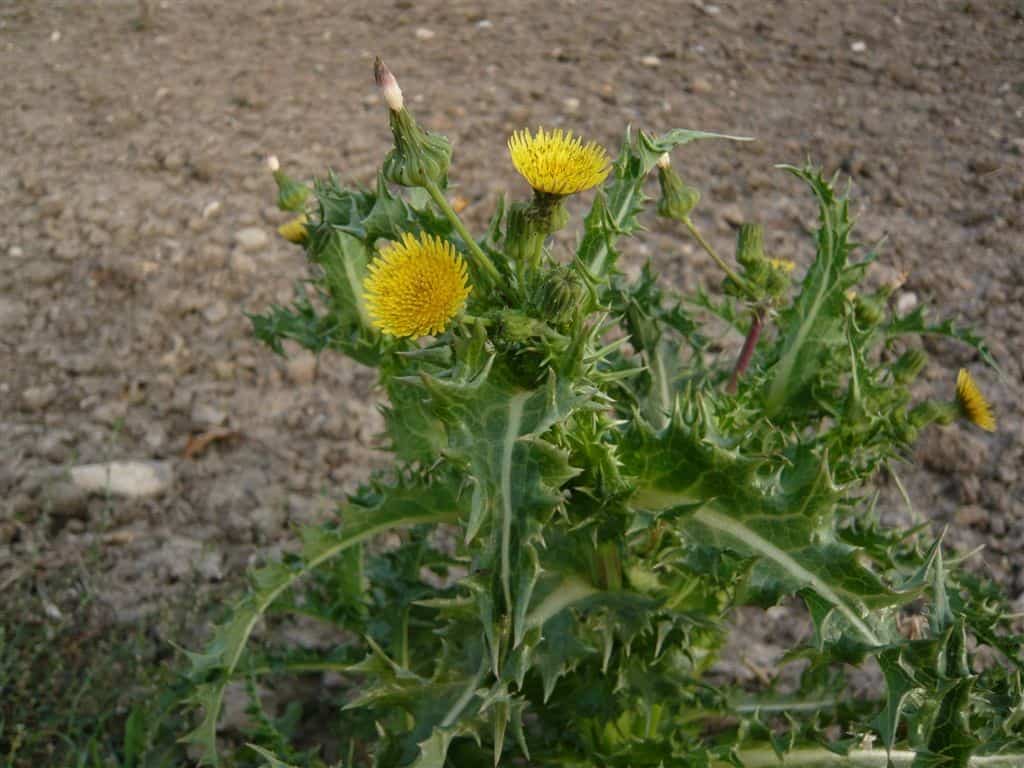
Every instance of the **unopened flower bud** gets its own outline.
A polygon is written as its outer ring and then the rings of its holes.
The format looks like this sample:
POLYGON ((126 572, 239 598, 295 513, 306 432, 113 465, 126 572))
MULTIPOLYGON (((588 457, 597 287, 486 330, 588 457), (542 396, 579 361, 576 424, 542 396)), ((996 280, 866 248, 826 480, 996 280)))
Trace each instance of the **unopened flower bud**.
POLYGON ((746 223, 740 226, 737 237, 737 249, 736 256, 737 262, 748 268, 763 265, 766 260, 763 248, 763 228, 760 224, 746 223))
POLYGON ((378 56, 374 64, 374 73, 375 81, 390 110, 394 112, 397 112, 403 109, 404 102, 402 92, 395 77, 378 56))
POLYGON ((669 153, 665 152, 658 159, 656 164, 659 169, 666 169, 670 167, 671 163, 671 159, 669 153))
POLYGON ((278 206, 281 210, 292 211, 300 211, 303 207, 311 192, 308 186, 291 178, 281 170, 279 161, 276 156, 272 155, 266 159, 266 165, 273 175, 278 187, 278 206))
POLYGON ((546 275, 538 292, 537 305, 544 319, 555 327, 569 325, 576 316, 583 300, 584 288, 575 270, 570 267, 560 265, 546 275))
POLYGON ((303 213, 280 226, 277 231, 286 240, 293 243, 300 244, 305 242, 308 236, 307 224, 308 220, 308 216, 303 213))
POLYGON ((658 204, 658 214, 663 217, 672 219, 681 223, 687 221, 690 214, 700 200, 700 194, 698 190, 685 184, 678 174, 671 167, 667 152, 661 156, 657 164, 659 182, 661 189, 661 198, 658 204))
POLYGON ((926 364, 928 359, 927 355, 921 350, 914 349, 906 352, 892 365, 891 369, 894 379, 897 384, 907 384, 913 381, 920 373, 923 368, 926 364))
POLYGON ((404 106, 402 93, 394 76, 378 57, 374 66, 375 79, 389 107, 390 125, 394 138, 395 145, 384 160, 383 173, 388 181, 408 187, 426 187, 431 184, 444 188, 447 184, 447 174, 451 159, 452 146, 444 136, 424 131, 404 106))

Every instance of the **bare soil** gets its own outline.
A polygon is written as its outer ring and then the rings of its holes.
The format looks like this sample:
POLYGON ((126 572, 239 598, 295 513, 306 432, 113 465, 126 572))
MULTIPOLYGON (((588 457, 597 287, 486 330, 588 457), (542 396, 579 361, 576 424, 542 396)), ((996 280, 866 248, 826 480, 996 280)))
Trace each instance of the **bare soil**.
MULTIPOLYGON (((281 215, 262 159, 275 152, 291 175, 309 178, 333 167, 344 180, 369 183, 390 142, 386 116, 371 79, 374 54, 389 62, 420 122, 454 140, 453 191, 469 203, 464 215, 479 232, 501 190, 525 194, 503 147, 510 131, 523 126, 564 126, 615 149, 627 124, 655 131, 684 127, 755 136, 751 144, 697 143, 677 152, 674 163, 705 194, 697 219, 719 250, 729 253, 740 220, 763 220, 772 255, 808 263, 815 210, 803 188, 772 165, 810 159, 848 175, 863 242, 886 240, 877 279, 909 273, 897 300, 905 309, 923 301, 974 326, 987 337, 1006 374, 999 379, 963 347, 937 340, 922 393, 950 393, 957 367, 969 366, 995 404, 1000 429, 993 437, 959 426, 929 432, 902 477, 920 512, 964 548, 986 545, 975 561, 1017 598, 1024 590, 1024 390, 1021 356, 1024 337, 1024 6, 1014 0, 963 1, 589 2, 570 0, 320 2, 285 0, 151 2, 147 19, 133 0, 65 1, 0 0, 0 404, 0 625, 11 636, 27 626, 50 638, 114 637, 149 629, 152 659, 167 651, 166 639, 194 646, 204 626, 181 615, 236 587, 248 561, 283 546, 292 523, 318 519, 385 458, 373 446, 380 427, 369 372, 346 360, 294 354, 284 361, 253 341, 244 313, 287 301, 304 266, 301 251, 274 236, 281 215), (167 461, 174 478, 163 494, 142 499, 84 492, 67 478, 70 467, 109 460, 167 461), (192 437, 218 429, 231 431, 193 458, 182 456, 192 437)), ((630 253, 627 270, 649 257, 680 290, 718 283, 709 258, 654 221, 649 239, 630 253)), ((88 650, 63 683, 72 686, 90 661, 88 650)), ((898 517, 899 497, 886 487, 883 504, 898 517)), ((19 688, 24 696, 48 679, 42 674, 19 688)), ((9 725, 25 713, 3 712, 9 725)))

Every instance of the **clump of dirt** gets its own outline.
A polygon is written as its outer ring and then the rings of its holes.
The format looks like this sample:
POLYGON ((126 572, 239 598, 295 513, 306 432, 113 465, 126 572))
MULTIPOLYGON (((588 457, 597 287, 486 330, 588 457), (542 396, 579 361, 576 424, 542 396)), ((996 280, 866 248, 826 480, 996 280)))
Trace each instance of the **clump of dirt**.
MULTIPOLYGON (((976 562, 1016 597, 1024 588, 1019 552, 1024 534, 1022 334, 1024 323, 1024 25, 1018 3, 810 4, 793 0, 751 7, 739 2, 560 3, 380 2, 372 12, 303 0, 256 0, 244 4, 7 2, 0 10, 1 205, 6 214, 0 242, 0 586, 21 585, 22 603, 3 602, 1 623, 16 625, 27 611, 47 622, 46 600, 62 615, 73 615, 85 589, 106 610, 89 614, 104 627, 159 625, 164 605, 199 600, 238 580, 248 561, 284 546, 291 524, 327 516, 335 501, 386 460, 374 447, 381 426, 368 373, 346 360, 294 353, 283 361, 255 343, 243 313, 288 300, 303 267, 302 252, 273 236, 282 220, 262 158, 276 152, 293 175, 310 177, 332 167, 346 180, 369 182, 390 142, 386 118, 371 77, 371 58, 380 53, 396 73, 419 120, 455 142, 454 184, 478 230, 501 190, 526 194, 503 149, 508 133, 523 126, 566 126, 614 149, 626 124, 658 131, 677 126, 756 136, 756 144, 696 144, 679 151, 674 164, 705 194, 697 219, 719 250, 729 252, 739 222, 760 219, 771 255, 807 262, 814 210, 797 183, 771 166, 809 158, 849 175, 863 242, 885 241, 878 280, 908 273, 897 300, 905 309, 925 301, 972 324, 988 338, 1005 371, 1002 378, 983 370, 971 352, 944 341, 928 342, 933 361, 921 391, 951 392, 956 368, 969 365, 994 403, 1001 427, 993 437, 958 426, 926 434, 913 466, 900 473, 918 510, 965 548, 985 544, 976 562), (148 496, 87 492, 69 478, 70 467, 113 461, 160 462, 164 485, 148 496), (75 569, 88 573, 88 585, 51 598, 45 585, 75 569)), ((629 254, 628 270, 649 256, 678 289, 718 284, 711 262, 659 221, 645 245, 629 254)), ((883 497, 889 515, 905 514, 893 487, 883 497)))

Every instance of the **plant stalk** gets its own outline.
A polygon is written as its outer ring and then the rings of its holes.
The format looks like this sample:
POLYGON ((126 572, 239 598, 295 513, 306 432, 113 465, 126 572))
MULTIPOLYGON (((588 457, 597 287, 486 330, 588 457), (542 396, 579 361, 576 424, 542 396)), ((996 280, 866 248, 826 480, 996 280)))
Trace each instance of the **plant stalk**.
POLYGON ((739 378, 744 374, 749 365, 764 325, 764 310, 755 308, 752 321, 739 356, 728 383, 726 389, 729 394, 733 394, 737 391, 739 378))
POLYGON ((717 253, 710 244, 701 234, 691 219, 687 217, 684 222, 686 227, 689 232, 705 251, 738 287, 746 293, 752 298, 757 299, 750 292, 745 282, 717 253))
POLYGON ((500 274, 489 258, 483 251, 468 231, 437 185, 433 182, 428 182, 425 188, 435 203, 442 211, 462 238, 471 254, 474 266, 488 278, 495 285, 500 284, 500 274))

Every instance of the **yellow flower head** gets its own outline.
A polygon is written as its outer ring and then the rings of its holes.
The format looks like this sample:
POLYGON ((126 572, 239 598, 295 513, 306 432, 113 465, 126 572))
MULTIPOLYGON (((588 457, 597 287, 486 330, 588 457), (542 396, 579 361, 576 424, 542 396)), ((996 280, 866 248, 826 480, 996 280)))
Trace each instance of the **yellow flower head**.
POLYGON ((768 261, 774 268, 788 274, 792 273, 796 267, 795 262, 785 259, 769 258, 768 261))
POLYGON ((966 369, 960 369, 957 376, 956 387, 956 401, 964 417, 977 426, 984 430, 991 432, 996 431, 996 421, 989 404, 966 369))
POLYGON ((303 213, 280 226, 277 231, 284 239, 290 242, 298 244, 304 243, 308 235, 306 225, 308 221, 308 216, 303 213))
POLYGON ((373 324, 386 333, 401 337, 416 337, 440 333, 463 307, 471 289, 467 282, 467 265, 449 241, 427 234, 417 237, 406 232, 400 241, 387 246, 369 266, 364 295, 373 324))
POLYGON ((539 128, 533 137, 528 130, 516 131, 509 140, 508 145, 514 166, 537 192, 561 196, 574 194, 591 188, 603 182, 611 170, 609 158, 604 148, 594 142, 584 145, 580 139, 560 129, 545 132, 544 128, 539 128))

